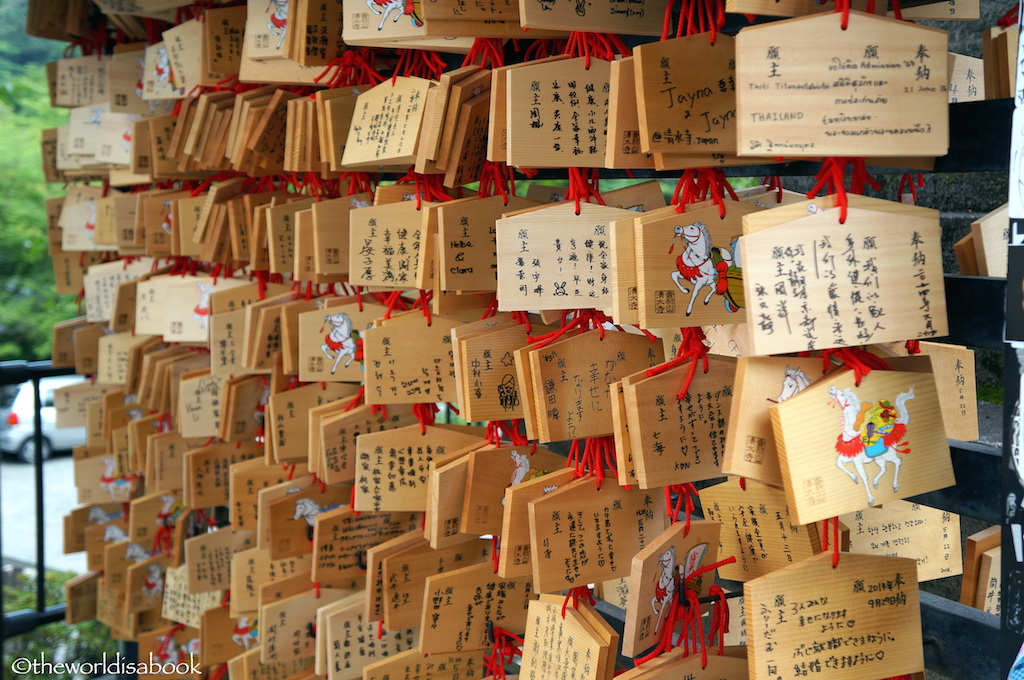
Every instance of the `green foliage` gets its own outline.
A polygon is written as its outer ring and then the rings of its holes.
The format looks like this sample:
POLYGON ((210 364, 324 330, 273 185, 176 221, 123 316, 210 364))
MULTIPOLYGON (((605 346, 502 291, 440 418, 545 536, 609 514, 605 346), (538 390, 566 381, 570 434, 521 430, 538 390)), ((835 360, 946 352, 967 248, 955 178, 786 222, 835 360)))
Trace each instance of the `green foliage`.
POLYGON ((5 141, 0 159, 0 268, 0 360, 18 359, 35 360, 49 358, 53 323, 75 316, 76 310, 73 300, 57 298, 46 239, 45 199, 61 194, 59 188, 45 185, 41 167, 40 141, 42 131, 67 122, 67 111, 50 109, 45 68, 41 60, 58 58, 60 45, 23 36, 25 0, 0 2, 0 139, 5 141))
MULTIPOLYGON (((4 667, 9 669, 16 658, 40 659, 44 652, 48 661, 76 661, 85 662, 99 660, 105 651, 111 658, 116 652, 115 644, 110 635, 108 627, 95 621, 90 621, 72 626, 59 622, 44 625, 29 633, 10 638, 4 642, 4 667)), ((22 573, 17 575, 16 586, 4 586, 4 612, 9 613, 25 609, 34 609, 36 578, 22 573)), ((64 600, 64 582, 76 575, 72 572, 47 571, 45 582, 45 601, 47 606, 58 604, 64 600)), ((49 675, 37 675, 29 673, 17 676, 31 680, 49 678, 49 675)))

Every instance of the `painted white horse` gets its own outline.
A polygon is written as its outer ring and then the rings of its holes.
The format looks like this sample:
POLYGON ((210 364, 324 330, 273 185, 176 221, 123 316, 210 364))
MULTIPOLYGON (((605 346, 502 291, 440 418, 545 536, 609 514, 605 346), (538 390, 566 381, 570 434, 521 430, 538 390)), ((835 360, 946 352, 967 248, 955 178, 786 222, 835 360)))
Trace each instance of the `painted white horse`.
POLYGON ((874 497, 868 485, 865 465, 872 462, 878 465, 879 471, 872 481, 872 486, 877 489, 880 480, 887 470, 887 463, 892 463, 894 468, 893 491, 899 491, 899 473, 902 461, 899 453, 906 453, 897 448, 903 441, 910 418, 905 403, 915 397, 914 387, 898 395, 894 405, 886 400, 880 400, 877 404, 861 403, 852 389, 843 390, 831 385, 829 395, 841 408, 840 422, 841 430, 836 446, 838 453, 836 464, 856 485, 859 476, 865 487, 869 506, 874 504, 874 497), (846 463, 853 461, 857 476, 847 468, 846 463))
POLYGON ((794 368, 787 366, 780 394, 774 401, 778 403, 794 396, 805 389, 811 384, 811 380, 803 370, 799 368, 794 368))
POLYGON ((662 619, 676 594, 677 582, 677 555, 675 546, 669 546, 659 557, 659 563, 662 569, 658 575, 654 596, 651 600, 652 609, 657 618, 655 633, 659 630, 662 619))
POLYGON ((141 562, 147 559, 151 556, 140 544, 132 542, 127 546, 124 558, 126 560, 131 560, 137 563, 141 562))
POLYGON ((681 239, 686 248, 676 259, 677 270, 671 274, 671 278, 683 294, 691 294, 685 315, 690 315, 699 292, 706 288, 710 289, 702 302, 706 306, 715 294, 725 292, 721 282, 725 282, 725 274, 734 260, 728 248, 717 248, 721 260, 717 265, 712 259, 712 241, 706 225, 699 221, 686 225, 677 225, 674 230, 673 242, 668 253, 673 252, 676 238, 681 239), (690 289, 683 283, 689 283, 690 289))
POLYGON ((205 330, 208 328, 208 323, 210 312, 210 297, 213 291, 213 287, 209 284, 205 283, 196 283, 196 287, 199 293, 199 300, 193 310, 192 319, 200 329, 205 330))
POLYGON ((295 513, 292 520, 306 519, 305 520, 311 529, 314 524, 316 515, 340 507, 336 505, 330 506, 321 506, 313 500, 308 498, 299 498, 295 504, 295 513))
POLYGON ((115 525, 106 526, 103 539, 104 542, 119 542, 128 540, 129 536, 121 526, 115 525))
POLYGON ((289 0, 270 0, 267 12, 270 8, 274 8, 274 11, 267 26, 269 31, 273 34, 280 37, 275 49, 280 50, 284 41, 287 29, 287 22, 289 11, 289 0))
POLYGON ((258 633, 255 621, 251 621, 249 616, 241 616, 233 631, 232 638, 233 642, 247 651, 255 644, 258 633))
POLYGON ((105 524, 117 519, 123 518, 123 512, 118 512, 108 513, 100 506, 94 506, 89 509, 87 521, 91 523, 101 524, 105 524))
POLYGON ((320 348, 327 358, 333 360, 334 364, 330 372, 335 373, 343 357, 348 356, 345 366, 349 366, 355 357, 357 349, 356 341, 352 339, 352 323, 348 315, 344 313, 325 315, 325 320, 321 327, 321 333, 328 325, 332 326, 330 332, 324 336, 325 342, 320 348))
POLYGON ((132 490, 132 483, 134 476, 129 477, 124 475, 117 476, 114 474, 116 465, 116 461, 112 458, 105 456, 102 460, 105 468, 104 473, 100 476, 99 488, 110 495, 112 501, 122 497, 125 499, 129 498, 132 490))
POLYGON ((164 580, 163 571, 159 564, 152 564, 147 567, 147 577, 142 587, 142 592, 146 597, 146 606, 152 604, 153 599, 162 593, 164 589, 164 580))

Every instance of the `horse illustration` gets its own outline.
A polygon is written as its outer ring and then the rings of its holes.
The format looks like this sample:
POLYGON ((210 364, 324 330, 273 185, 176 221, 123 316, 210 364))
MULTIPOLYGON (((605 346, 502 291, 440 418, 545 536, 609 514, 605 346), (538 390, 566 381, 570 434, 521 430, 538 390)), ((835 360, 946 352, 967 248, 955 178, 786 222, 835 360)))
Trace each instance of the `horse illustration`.
POLYGON ((124 513, 119 511, 111 513, 106 512, 101 506, 92 506, 89 510, 87 521, 91 523, 100 524, 105 524, 122 517, 124 513))
POLYGON ((847 468, 846 463, 852 460, 860 478, 864 483, 869 505, 874 505, 874 498, 868 485, 864 464, 874 462, 880 470, 871 482, 877 490, 880 479, 885 474, 889 461, 894 465, 893 491, 899 491, 898 477, 902 461, 899 455, 909 453, 909 447, 898 448, 904 441, 910 416, 905 404, 916 395, 913 387, 897 396, 895 404, 887 400, 881 400, 876 403, 861 403, 852 389, 840 389, 832 385, 829 389, 830 398, 841 408, 840 422, 841 430, 835 447, 838 453, 836 464, 856 485, 858 478, 847 468))
POLYGON ((400 18, 404 15, 408 15, 415 27, 419 27, 423 25, 423 21, 418 15, 418 8, 419 2, 416 0, 366 0, 367 6, 376 14, 381 15, 381 19, 378 27, 378 31, 382 30, 387 19, 391 12, 396 11, 393 22, 397 23, 400 18))
POLYGON ((289 11, 289 0, 270 0, 267 8, 267 12, 274 7, 274 11, 271 15, 267 27, 270 32, 279 38, 275 49, 280 50, 283 44, 287 29, 287 22, 289 11))
MULTIPOLYGON (((157 57, 154 66, 155 92, 159 92, 165 88, 169 88, 172 92, 179 89, 174 82, 172 69, 169 60, 169 56, 165 46, 161 46, 157 48, 157 57)), ((178 94, 184 94, 183 88, 181 88, 178 94)))
POLYGON ((146 606, 150 605, 155 597, 163 593, 164 587, 164 580, 163 571, 159 564, 152 564, 147 567, 147 576, 141 590, 146 597, 146 606))
POLYGON ((166 199, 163 203, 164 212, 161 222, 161 229, 169 236, 173 235, 173 217, 171 201, 166 199))
POLYGON ((208 323, 210 312, 210 296, 213 292, 213 288, 210 284, 204 283, 196 283, 196 288, 199 293, 199 300, 193 310, 192 319, 199 328, 205 331, 208 327, 208 323))
POLYGON ((88 215, 84 224, 85 233, 89 240, 92 241, 94 237, 97 217, 97 206, 93 203, 88 203, 87 206, 88 215))
POLYGON ((156 525, 161 528, 168 528, 174 525, 174 521, 178 518, 183 510, 183 505, 177 501, 173 494, 165 494, 160 496, 162 507, 155 519, 156 525))
POLYGON ((724 247, 713 247, 710 234, 705 224, 699 221, 686 225, 676 225, 669 253, 674 251, 676 238, 681 240, 685 246, 684 252, 677 257, 676 264, 677 270, 670 277, 683 294, 691 294, 685 315, 690 315, 699 292, 706 288, 710 289, 702 303, 707 305, 715 293, 724 297, 726 309, 730 312, 736 312, 742 306, 730 292, 728 274, 730 268, 739 268, 739 261, 734 252, 724 247), (690 288, 684 285, 684 281, 690 284, 690 288))
POLYGON ((179 662, 185 662, 187 657, 194 656, 198 656, 200 652, 200 638, 192 638, 187 641, 184 646, 181 647, 180 654, 180 658, 179 662))
POLYGON ((357 347, 356 341, 351 336, 353 330, 351 321, 348 315, 343 312, 331 315, 325 315, 323 324, 320 329, 322 333, 328 324, 332 328, 324 337, 325 342, 320 348, 328 359, 334 360, 334 364, 330 372, 334 375, 339 365, 342 357, 348 356, 345 367, 349 366, 356 357, 357 347))
POLYGON ((798 394, 811 384, 811 380, 803 370, 799 368, 793 368, 788 366, 786 367, 780 395, 774 400, 768 399, 775 403, 779 403, 798 394))
POLYGON ((250 621, 250 617, 246 616, 241 616, 233 631, 232 638, 233 642, 247 651, 256 643, 258 634, 257 625, 257 621, 254 619, 250 621))
POLYGON ((675 546, 670 546, 658 556, 661 569, 656 579, 655 595, 651 600, 652 609, 657 618, 654 633, 658 632, 662 619, 676 592, 678 575, 677 566, 677 555, 675 546))
POLYGON ((150 553, 137 543, 132 542, 128 545, 125 552, 124 559, 133 561, 137 563, 141 562, 151 557, 150 553))
POLYGON ((340 507, 337 505, 327 506, 325 507, 321 506, 313 500, 308 498, 301 498, 295 501, 295 513, 292 519, 294 520, 305 519, 307 526, 307 538, 312 541, 313 535, 313 529, 315 521, 315 517, 319 514, 340 507))
POLYGON ((358 199, 354 197, 349 199, 351 207, 356 209, 360 208, 364 208, 371 207, 372 203, 363 199, 358 199))
POLYGON ((115 476, 114 473, 116 463, 114 459, 109 457, 102 458, 105 470, 100 478, 99 485, 101 490, 110 494, 112 502, 123 496, 125 500, 131 496, 132 484, 136 478, 135 474, 129 475, 123 475, 115 476))
POLYGON ((180 655, 180 650, 178 645, 172 634, 157 636, 155 641, 157 644, 156 650, 153 657, 159 660, 163 663, 174 663, 178 662, 180 655))
POLYGON ((106 526, 103 539, 104 542, 119 542, 128 540, 129 536, 121 526, 115 525, 106 526))

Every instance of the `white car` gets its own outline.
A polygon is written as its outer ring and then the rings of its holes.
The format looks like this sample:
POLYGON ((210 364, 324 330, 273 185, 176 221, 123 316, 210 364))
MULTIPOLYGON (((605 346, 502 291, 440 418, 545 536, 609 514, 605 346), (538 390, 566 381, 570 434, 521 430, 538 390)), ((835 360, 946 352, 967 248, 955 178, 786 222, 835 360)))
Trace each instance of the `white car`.
MULTIPOLYGON (((21 461, 32 462, 35 454, 33 437, 34 429, 34 398, 31 382, 0 386, 0 452, 15 454, 21 461)), ((57 428, 55 423, 54 390, 83 380, 79 375, 64 376, 45 377, 40 379, 41 414, 43 439, 42 446, 42 456, 45 461, 54 451, 68 450, 86 443, 86 427, 57 428)))

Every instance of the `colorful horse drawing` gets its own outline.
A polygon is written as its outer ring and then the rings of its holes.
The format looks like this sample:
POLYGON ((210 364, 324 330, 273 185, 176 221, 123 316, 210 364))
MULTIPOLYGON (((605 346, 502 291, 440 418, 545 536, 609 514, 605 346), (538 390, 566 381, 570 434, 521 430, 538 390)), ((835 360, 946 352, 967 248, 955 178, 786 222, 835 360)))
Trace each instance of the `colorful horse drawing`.
POLYGON ((913 387, 897 396, 894 404, 887 400, 881 400, 876 403, 861 402, 852 389, 840 389, 832 385, 829 389, 830 398, 841 408, 840 423, 841 430, 836 443, 837 456, 836 465, 856 483, 860 477, 864 484, 869 505, 874 505, 874 498, 868 484, 865 466, 868 462, 878 464, 879 471, 872 481, 872 486, 877 489, 881 477, 885 474, 888 462, 894 466, 893 491, 899 491, 899 473, 902 462, 900 454, 910 453, 909 447, 899 448, 904 441, 910 416, 905 404, 915 396, 913 387), (847 468, 846 463, 853 461, 857 476, 847 468))
POLYGON ((321 346, 321 350, 327 358, 333 360, 334 364, 330 372, 335 373, 343 357, 348 356, 345 367, 349 366, 356 357, 357 349, 356 341, 352 337, 352 324, 348 315, 343 312, 331 315, 325 315, 325 320, 321 327, 321 333, 329 324, 332 330, 324 336, 325 343, 321 346))
POLYGON ((147 606, 152 604, 153 599, 162 593, 164 589, 164 577, 162 568, 157 564, 152 564, 147 567, 147 576, 141 590, 146 599, 147 606))
POLYGON ((670 277, 683 294, 691 294, 685 314, 690 315, 698 295, 705 288, 710 289, 702 301, 706 306, 715 294, 724 296, 726 309, 731 312, 737 311, 741 305, 736 302, 730 293, 728 276, 729 268, 739 268, 739 263, 735 253, 724 247, 713 247, 710 233, 704 223, 697 221, 686 225, 676 225, 669 253, 673 252, 676 239, 680 239, 686 247, 683 253, 677 257, 676 264, 677 269, 670 277))
POLYGON ((133 484, 136 478, 135 474, 129 475, 115 475, 116 460, 107 456, 102 459, 105 468, 104 473, 100 476, 99 486, 101 490, 109 494, 112 501, 120 499, 126 500, 130 497, 133 484))

